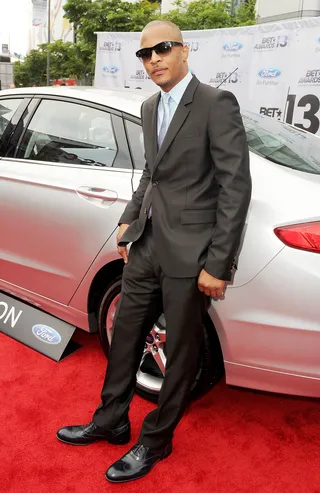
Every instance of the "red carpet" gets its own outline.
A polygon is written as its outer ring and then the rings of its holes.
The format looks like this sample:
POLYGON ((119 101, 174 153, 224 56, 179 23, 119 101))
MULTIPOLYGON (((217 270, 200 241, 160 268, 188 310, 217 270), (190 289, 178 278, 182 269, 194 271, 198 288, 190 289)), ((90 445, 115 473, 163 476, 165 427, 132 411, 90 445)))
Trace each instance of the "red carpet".
MULTIPOLYGON (((128 446, 116 447, 101 443, 85 447, 71 447, 57 441, 54 434, 60 426, 87 422, 99 400, 99 394, 104 375, 105 361, 95 335, 80 333, 76 337, 85 347, 58 364, 0 333, 0 493, 95 493, 103 491, 113 492, 192 493, 320 493, 320 401, 260 393, 228 387, 222 382, 200 401, 193 403, 177 429, 174 443, 175 449, 171 457, 157 465, 150 475, 139 481, 122 485, 110 485, 104 478, 105 468, 127 450, 128 446)), ((137 438, 141 421, 153 405, 135 396, 131 409, 133 441, 137 438)))

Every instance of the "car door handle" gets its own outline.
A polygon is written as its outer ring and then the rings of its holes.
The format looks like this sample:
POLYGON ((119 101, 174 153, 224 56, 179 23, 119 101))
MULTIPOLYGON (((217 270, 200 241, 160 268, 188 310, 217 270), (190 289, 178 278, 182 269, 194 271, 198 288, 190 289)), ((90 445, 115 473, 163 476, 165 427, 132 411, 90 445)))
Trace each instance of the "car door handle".
POLYGON ((86 197, 100 199, 106 201, 114 201, 116 200, 118 196, 116 192, 111 190, 98 187, 90 187, 82 186, 78 188, 77 189, 77 193, 86 197))

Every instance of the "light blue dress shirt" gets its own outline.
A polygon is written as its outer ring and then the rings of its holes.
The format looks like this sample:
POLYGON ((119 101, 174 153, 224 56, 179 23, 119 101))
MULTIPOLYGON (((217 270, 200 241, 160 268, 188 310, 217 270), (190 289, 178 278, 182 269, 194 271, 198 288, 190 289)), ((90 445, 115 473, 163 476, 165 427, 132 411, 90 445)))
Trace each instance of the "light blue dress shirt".
MULTIPOLYGON (((171 96, 170 109, 170 123, 177 108, 187 87, 192 79, 193 75, 189 72, 172 90, 167 93, 171 96)), ((158 106, 157 121, 157 134, 159 139, 159 133, 161 125, 163 119, 164 111, 162 98, 165 93, 164 91, 161 91, 161 99, 158 106)))

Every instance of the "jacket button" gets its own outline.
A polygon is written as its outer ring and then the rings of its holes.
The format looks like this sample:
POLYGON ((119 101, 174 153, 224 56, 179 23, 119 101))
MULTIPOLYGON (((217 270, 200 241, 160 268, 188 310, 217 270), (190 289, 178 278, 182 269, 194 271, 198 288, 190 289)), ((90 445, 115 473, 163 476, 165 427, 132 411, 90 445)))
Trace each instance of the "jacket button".
POLYGON ((158 186, 158 182, 156 181, 152 183, 153 188, 154 187, 158 186))

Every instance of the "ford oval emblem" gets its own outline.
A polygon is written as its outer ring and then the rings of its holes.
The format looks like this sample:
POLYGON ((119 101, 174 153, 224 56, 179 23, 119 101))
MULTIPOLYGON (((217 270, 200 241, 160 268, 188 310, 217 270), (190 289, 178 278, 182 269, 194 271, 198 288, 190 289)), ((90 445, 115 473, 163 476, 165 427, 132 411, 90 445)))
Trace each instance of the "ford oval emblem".
POLYGON ((62 341, 60 334, 54 329, 48 326, 41 324, 37 324, 32 327, 32 331, 34 336, 39 339, 39 340, 48 344, 58 344, 62 341))
POLYGON ((280 76, 281 74, 281 73, 280 69, 274 68, 262 68, 258 73, 259 76, 263 78, 275 78, 280 76))
POLYGON ((107 65, 103 67, 103 71, 107 72, 108 73, 112 73, 112 74, 117 72, 119 69, 118 67, 114 66, 107 66, 107 65))
POLYGON ((230 52, 239 51, 243 47, 242 43, 238 42, 230 42, 232 43, 227 43, 223 45, 223 49, 226 51, 232 51, 230 52))

